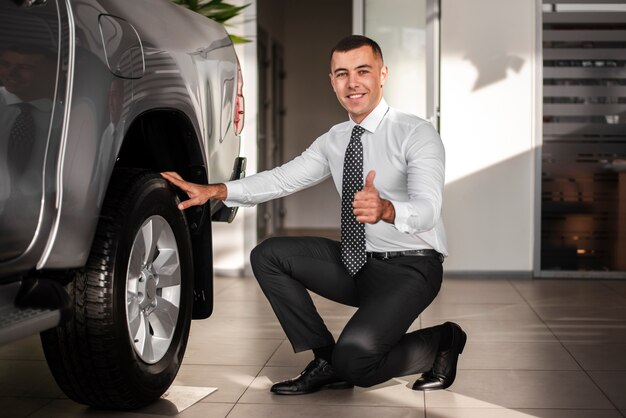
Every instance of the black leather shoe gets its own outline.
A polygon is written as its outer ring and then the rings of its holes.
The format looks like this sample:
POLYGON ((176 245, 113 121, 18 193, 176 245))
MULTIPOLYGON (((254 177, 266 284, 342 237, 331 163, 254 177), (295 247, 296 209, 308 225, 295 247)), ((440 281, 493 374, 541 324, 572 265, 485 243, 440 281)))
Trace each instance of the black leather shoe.
POLYGON ((446 389, 453 384, 456 376, 458 357, 463 351, 467 338, 466 334, 459 325, 451 322, 447 322, 442 325, 450 327, 452 334, 452 342, 450 348, 444 351, 439 351, 436 358, 432 369, 424 374, 413 384, 412 389, 425 391, 446 389))
POLYGON ((325 388, 336 389, 352 388, 353 385, 335 376, 332 366, 326 361, 320 358, 312 360, 300 375, 295 378, 274 384, 271 388, 271 392, 280 395, 297 395, 311 393, 325 388))

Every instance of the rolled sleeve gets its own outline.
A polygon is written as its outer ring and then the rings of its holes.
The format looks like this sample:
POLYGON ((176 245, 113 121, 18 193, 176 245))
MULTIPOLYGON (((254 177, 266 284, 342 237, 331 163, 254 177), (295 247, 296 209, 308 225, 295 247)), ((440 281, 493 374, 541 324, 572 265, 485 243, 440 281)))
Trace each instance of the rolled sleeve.
POLYGON ((408 224, 408 221, 411 213, 410 208, 410 204, 407 202, 391 201, 394 208, 395 216, 394 221, 394 225, 399 232, 410 233, 411 229, 408 224))
POLYGON ((240 181, 230 181, 225 183, 227 190, 227 199, 223 201, 225 205, 229 207, 239 206, 242 207, 250 207, 254 205, 253 203, 246 203, 244 197, 244 190, 243 186, 240 181))
POLYGON ((420 199, 407 202, 393 202, 395 213, 394 226, 401 232, 410 234, 424 232, 434 228, 440 215, 440 210, 434 203, 426 199, 420 199))

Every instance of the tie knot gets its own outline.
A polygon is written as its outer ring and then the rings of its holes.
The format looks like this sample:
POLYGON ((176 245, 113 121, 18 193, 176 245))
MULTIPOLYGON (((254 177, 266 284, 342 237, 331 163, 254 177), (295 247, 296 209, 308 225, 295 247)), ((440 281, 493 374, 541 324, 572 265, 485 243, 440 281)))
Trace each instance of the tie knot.
POLYGON ((365 131, 365 129, 359 125, 355 125, 352 131, 352 138, 356 139, 360 139, 362 135, 365 131))

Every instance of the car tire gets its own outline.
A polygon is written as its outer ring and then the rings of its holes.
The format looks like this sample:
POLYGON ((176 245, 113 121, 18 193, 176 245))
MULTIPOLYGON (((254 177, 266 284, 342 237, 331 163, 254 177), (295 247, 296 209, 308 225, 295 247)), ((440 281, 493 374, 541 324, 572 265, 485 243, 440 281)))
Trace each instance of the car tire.
POLYGON ((189 231, 184 215, 177 207, 179 201, 169 184, 157 174, 143 170, 119 169, 112 176, 87 264, 66 287, 73 301, 72 317, 59 327, 42 333, 41 338, 45 356, 56 382, 67 396, 77 402, 105 409, 136 409, 157 400, 173 382, 183 359, 190 327, 193 299, 193 263, 189 231))

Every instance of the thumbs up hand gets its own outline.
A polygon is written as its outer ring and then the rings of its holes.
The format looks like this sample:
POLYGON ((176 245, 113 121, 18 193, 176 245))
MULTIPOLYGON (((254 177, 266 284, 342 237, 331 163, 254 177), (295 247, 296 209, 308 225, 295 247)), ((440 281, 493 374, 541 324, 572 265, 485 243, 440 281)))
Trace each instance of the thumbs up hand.
POLYGON ((364 188, 363 187, 362 191, 377 191, 374 185, 374 180, 376 173, 374 170, 370 170, 366 176, 364 188))
POLYGON ((380 195, 374 184, 376 173, 373 169, 366 176, 364 188, 355 194, 353 204, 353 212, 358 222, 374 224, 380 221, 381 219, 387 222, 393 223, 395 216, 395 211, 392 204, 387 200, 380 198, 380 195))

